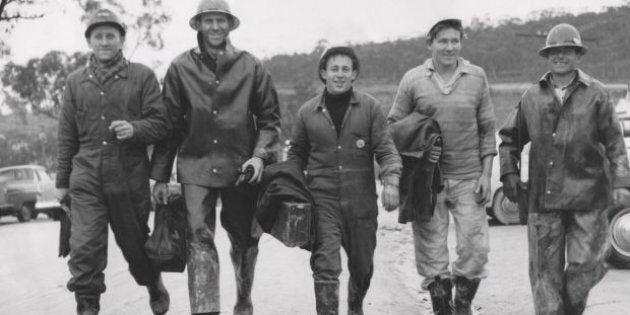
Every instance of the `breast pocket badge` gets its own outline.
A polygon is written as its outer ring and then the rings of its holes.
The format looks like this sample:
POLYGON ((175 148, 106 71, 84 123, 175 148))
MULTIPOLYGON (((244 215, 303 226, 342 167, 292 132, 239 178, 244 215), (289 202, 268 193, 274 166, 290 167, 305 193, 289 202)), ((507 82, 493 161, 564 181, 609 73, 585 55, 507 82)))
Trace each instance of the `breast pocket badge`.
POLYGON ((362 139, 358 139, 356 142, 356 147, 360 149, 364 148, 365 146, 365 141, 362 139))

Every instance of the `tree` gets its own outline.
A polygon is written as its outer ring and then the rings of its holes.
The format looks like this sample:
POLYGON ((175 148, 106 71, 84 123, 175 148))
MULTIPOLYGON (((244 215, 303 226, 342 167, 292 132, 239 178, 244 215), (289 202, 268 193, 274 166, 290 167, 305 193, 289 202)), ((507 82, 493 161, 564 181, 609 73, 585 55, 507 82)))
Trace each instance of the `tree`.
POLYGON ((42 57, 30 59, 25 65, 19 65, 12 62, 7 63, 1 77, 2 84, 8 89, 5 92, 7 99, 14 99, 8 103, 13 112, 22 115, 29 110, 37 114, 42 114, 48 117, 56 119, 59 113, 64 85, 68 74, 86 63, 87 59, 87 54, 78 52, 71 55, 58 51, 51 51, 42 57))
MULTIPOLYGON (((39 1, 38 5, 35 0, 0 0, 0 32, 6 33, 5 35, 9 34, 19 20, 30 20, 43 17, 43 13, 39 12, 32 12, 31 10, 41 5, 44 1, 39 1)), ((10 49, 0 37, 0 57, 6 56, 10 53, 10 49)))

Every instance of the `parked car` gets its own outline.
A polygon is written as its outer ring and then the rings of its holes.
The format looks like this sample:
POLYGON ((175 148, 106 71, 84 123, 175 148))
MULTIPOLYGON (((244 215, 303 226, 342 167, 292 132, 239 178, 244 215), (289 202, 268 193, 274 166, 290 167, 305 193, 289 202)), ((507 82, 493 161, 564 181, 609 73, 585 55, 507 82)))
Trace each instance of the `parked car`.
POLYGON ((37 217, 38 214, 43 213, 54 219, 58 219, 61 214, 60 203, 56 200, 54 183, 44 167, 36 165, 20 165, 0 168, 0 216, 15 215, 20 222, 25 222, 37 217))

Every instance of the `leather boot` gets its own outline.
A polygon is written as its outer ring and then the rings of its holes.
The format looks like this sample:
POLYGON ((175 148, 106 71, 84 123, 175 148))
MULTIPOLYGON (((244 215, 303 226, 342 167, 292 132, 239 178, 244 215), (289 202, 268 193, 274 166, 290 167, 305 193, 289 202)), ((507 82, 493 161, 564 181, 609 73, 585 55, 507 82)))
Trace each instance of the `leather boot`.
POLYGON ((148 290, 150 297, 150 306, 153 314, 164 314, 168 311, 170 303, 170 298, 169 294, 164 285, 162 281, 161 275, 160 274, 154 284, 146 286, 148 290))
POLYGON ((439 276, 436 276, 434 282, 428 286, 432 304, 434 315, 453 315, 452 287, 452 282, 449 278, 444 279, 439 276))
POLYGON ((100 295, 81 295, 75 294, 75 299, 77 303, 77 307, 76 309, 78 315, 97 315, 100 309, 100 295))
POLYGON ((315 281, 314 284, 316 300, 316 307, 317 315, 338 315, 339 303, 339 285, 338 281, 315 281))
POLYGON ((468 279, 464 277, 457 276, 455 279, 456 290, 455 301, 455 314, 460 315, 472 315, 472 301, 475 295, 479 285, 481 279, 468 279))
POLYGON ((256 260, 257 262, 258 249, 257 244, 246 249, 237 248, 233 246, 230 253, 235 271, 236 284, 237 288, 237 300, 234 309, 234 315, 253 315, 253 304, 251 298, 251 293, 254 279, 256 260))

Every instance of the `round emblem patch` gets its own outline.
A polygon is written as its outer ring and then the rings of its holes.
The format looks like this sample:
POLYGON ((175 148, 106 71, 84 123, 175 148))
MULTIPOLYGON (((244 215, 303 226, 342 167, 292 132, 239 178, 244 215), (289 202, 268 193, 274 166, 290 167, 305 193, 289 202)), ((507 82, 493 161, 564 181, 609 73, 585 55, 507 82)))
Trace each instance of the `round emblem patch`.
POLYGON ((365 141, 362 139, 360 139, 356 141, 356 147, 359 148, 360 148, 360 149, 365 147, 365 141))

